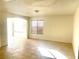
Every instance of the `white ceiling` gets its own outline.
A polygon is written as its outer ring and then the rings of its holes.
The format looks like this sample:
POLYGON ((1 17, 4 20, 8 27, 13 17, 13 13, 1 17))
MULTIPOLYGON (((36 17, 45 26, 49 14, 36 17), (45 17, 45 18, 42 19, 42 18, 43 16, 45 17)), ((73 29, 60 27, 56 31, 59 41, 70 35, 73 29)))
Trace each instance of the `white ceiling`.
POLYGON ((14 13, 22 15, 29 16, 42 15, 70 15, 74 14, 75 11, 78 5, 79 1, 79 0, 12 0, 8 1, 5 1, 6 7, 8 11, 14 13), (39 10, 39 13, 35 13, 34 10, 39 10))

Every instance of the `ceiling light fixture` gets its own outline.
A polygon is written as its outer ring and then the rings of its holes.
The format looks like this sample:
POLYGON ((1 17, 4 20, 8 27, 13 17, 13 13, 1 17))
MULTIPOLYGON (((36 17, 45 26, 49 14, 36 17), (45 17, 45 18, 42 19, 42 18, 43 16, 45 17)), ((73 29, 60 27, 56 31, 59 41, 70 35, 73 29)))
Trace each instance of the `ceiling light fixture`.
POLYGON ((39 11, 40 10, 35 10, 35 13, 38 13, 39 11))

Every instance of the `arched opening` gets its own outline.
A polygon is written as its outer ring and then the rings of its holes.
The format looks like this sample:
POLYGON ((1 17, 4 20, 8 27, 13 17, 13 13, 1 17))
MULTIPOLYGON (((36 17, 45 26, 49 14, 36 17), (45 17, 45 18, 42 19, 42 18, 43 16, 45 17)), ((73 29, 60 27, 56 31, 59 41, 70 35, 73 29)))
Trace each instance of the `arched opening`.
POLYGON ((25 39, 27 39, 27 20, 23 19, 25 18, 17 17, 8 17, 7 20, 7 32, 8 46, 11 47, 16 45, 20 45, 18 44, 23 41, 25 39))

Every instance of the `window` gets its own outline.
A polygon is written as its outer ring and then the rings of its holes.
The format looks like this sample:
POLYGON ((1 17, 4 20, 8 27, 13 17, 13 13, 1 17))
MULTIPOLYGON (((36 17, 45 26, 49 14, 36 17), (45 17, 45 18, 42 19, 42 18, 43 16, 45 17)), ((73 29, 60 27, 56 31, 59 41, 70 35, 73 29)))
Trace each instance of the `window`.
POLYGON ((32 34, 43 34, 43 31, 44 21, 40 20, 32 20, 32 34))

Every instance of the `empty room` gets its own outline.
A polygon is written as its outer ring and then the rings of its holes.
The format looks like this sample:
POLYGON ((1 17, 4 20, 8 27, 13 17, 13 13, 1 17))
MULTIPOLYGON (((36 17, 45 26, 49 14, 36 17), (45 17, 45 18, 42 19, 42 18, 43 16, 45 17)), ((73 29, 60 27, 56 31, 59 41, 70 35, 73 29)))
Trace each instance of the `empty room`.
POLYGON ((0 59, 78 59, 78 55, 79 37, 79 4, 79 0, 0 0, 0 59))

